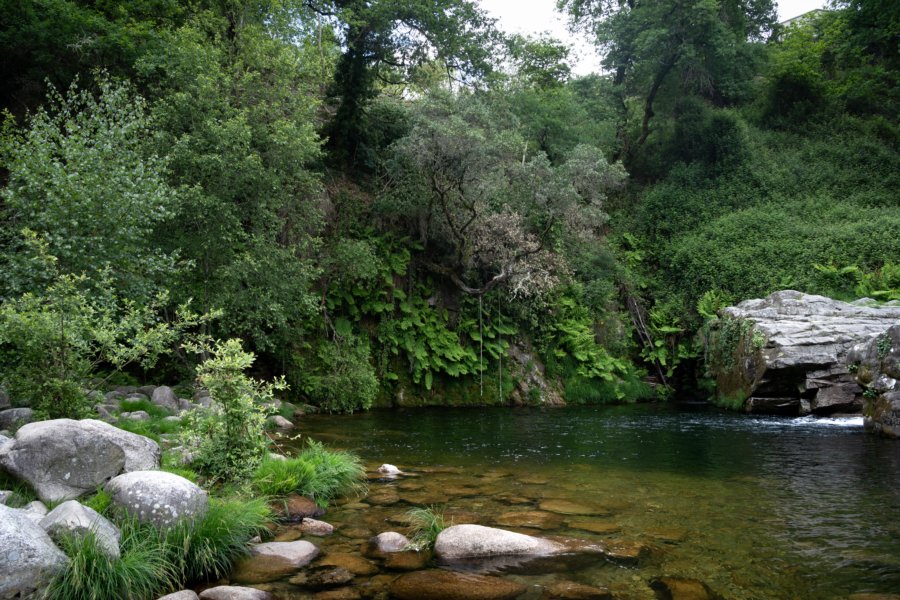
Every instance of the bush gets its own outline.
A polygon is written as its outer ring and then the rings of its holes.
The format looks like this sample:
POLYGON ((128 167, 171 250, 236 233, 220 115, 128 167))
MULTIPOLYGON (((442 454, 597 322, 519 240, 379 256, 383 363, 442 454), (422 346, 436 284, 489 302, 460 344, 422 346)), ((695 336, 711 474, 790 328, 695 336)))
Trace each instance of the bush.
POLYGON ((269 385, 253 379, 243 373, 254 364, 255 356, 251 353, 243 351, 240 340, 233 339, 225 342, 217 342, 213 347, 188 345, 191 350, 211 352, 212 356, 200 365, 197 370, 199 384, 209 391, 214 403, 211 411, 190 415, 185 444, 198 450, 192 467, 219 482, 241 482, 250 478, 268 452, 269 440, 265 433, 267 406, 274 401, 273 391, 286 388, 282 378, 269 385))
POLYGON ((364 493, 366 489, 365 480, 365 471, 358 457, 348 452, 327 450, 322 444, 310 440, 306 448, 295 457, 287 460, 266 459, 259 467, 253 477, 253 487, 260 493, 271 496, 284 496, 294 492, 312 498, 319 506, 324 506, 337 497, 364 493))
POLYGON ((60 547, 70 559, 64 571, 52 579, 44 594, 45 600, 150 600, 174 588, 178 584, 177 570, 156 531, 149 527, 129 521, 121 525, 120 559, 110 559, 92 533, 82 536, 64 536, 60 542, 60 547))
POLYGON ((312 402, 330 412, 350 412, 369 409, 378 393, 379 382, 371 362, 369 345, 350 333, 336 341, 326 340, 319 343, 314 372, 306 376, 303 387, 312 402))

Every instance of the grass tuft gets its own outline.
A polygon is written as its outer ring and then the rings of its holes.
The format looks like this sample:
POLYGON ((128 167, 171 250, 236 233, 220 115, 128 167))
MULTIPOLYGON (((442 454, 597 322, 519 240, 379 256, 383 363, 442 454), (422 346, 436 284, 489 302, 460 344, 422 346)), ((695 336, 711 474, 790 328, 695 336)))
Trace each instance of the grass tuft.
POLYGON ((444 519, 442 510, 435 506, 430 506, 426 508, 418 507, 410 510, 405 514, 411 526, 410 539, 410 546, 419 551, 433 548, 438 535, 448 526, 444 519))
POLYGON ((364 468, 358 457, 349 452, 328 450, 320 443, 310 440, 307 447, 295 457, 287 460, 275 460, 267 458, 256 471, 253 478, 253 487, 260 493, 268 496, 277 497, 295 493, 309 497, 321 506, 326 506, 328 502, 340 496, 359 495, 364 494, 367 488, 364 468))

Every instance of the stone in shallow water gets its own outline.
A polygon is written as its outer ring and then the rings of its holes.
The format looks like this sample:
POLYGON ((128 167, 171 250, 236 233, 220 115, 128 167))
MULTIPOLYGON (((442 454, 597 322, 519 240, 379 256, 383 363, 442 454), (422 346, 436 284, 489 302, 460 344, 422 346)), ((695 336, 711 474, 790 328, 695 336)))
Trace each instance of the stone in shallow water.
POLYGON ((722 597, 715 593, 703 582, 691 579, 676 577, 662 577, 652 580, 650 586, 662 600, 720 600, 722 597))
POLYGON ((578 520, 572 520, 568 522, 568 526, 573 529, 577 529, 601 535, 615 533, 621 530, 621 527, 615 523, 580 519, 578 520))
POLYGON ((510 527, 520 527, 547 530, 558 529, 562 524, 563 518, 557 514, 540 511, 528 511, 524 512, 513 512, 505 513, 499 516, 496 521, 498 525, 510 527))
POLYGON ((609 590, 605 588, 589 586, 584 584, 568 581, 560 581, 545 587, 541 600, 610 600, 612 596, 609 590))
POLYGON ((537 556, 557 553, 563 551, 564 547, 558 543, 526 535, 478 525, 468 524, 454 526, 444 529, 438 536, 434 546, 435 554, 442 560, 485 558, 500 556, 537 556))
POLYGON ((282 501, 277 501, 272 504, 273 509, 287 515, 290 520, 296 521, 300 521, 305 518, 317 518, 323 516, 326 511, 320 507, 311 499, 298 495, 293 495, 282 501))
POLYGON ((341 567, 355 575, 364 576, 368 576, 376 574, 378 570, 377 566, 368 560, 352 553, 329 553, 317 563, 320 565, 325 566, 341 567))
POLYGON ((403 551, 410 546, 410 540, 405 536, 396 532, 383 532, 373 537, 369 540, 366 555, 376 557, 390 553, 403 551))
POLYGON ((360 600, 362 597, 360 593, 352 588, 347 587, 338 589, 320 592, 314 595, 314 600, 360 600))
POLYGON ((400 577, 391 584, 390 589, 391 597, 401 600, 512 600, 526 591, 526 587, 515 582, 496 577, 449 571, 436 569, 409 573, 400 577))
POLYGON ((321 537, 329 536, 333 534, 334 528, 331 524, 321 521, 309 518, 304 518, 301 523, 300 529, 305 534, 321 537))
POLYGON ((310 589, 319 589, 342 586, 352 582, 354 575, 350 571, 342 567, 324 566, 319 566, 290 578, 289 583, 310 589))
POLYGON ((370 494, 366 498, 366 500, 369 504, 381 506, 387 506, 395 504, 400 501, 400 497, 395 489, 391 488, 383 488, 385 489, 378 490, 370 494))
POLYGON ((428 552, 421 552, 410 550, 409 551, 397 552, 386 554, 384 558, 383 564, 386 569, 404 571, 416 571, 424 568, 430 556, 428 552))
POLYGON ((231 577, 233 581, 240 583, 265 583, 280 579, 307 565, 318 555, 319 551, 317 547, 306 541, 295 541, 293 542, 272 542, 255 545, 250 550, 250 556, 239 561, 235 567, 231 577))
POLYGON ((605 516, 609 515, 611 511, 606 507, 560 499, 549 499, 541 502, 539 506, 541 510, 567 515, 600 516, 605 516))

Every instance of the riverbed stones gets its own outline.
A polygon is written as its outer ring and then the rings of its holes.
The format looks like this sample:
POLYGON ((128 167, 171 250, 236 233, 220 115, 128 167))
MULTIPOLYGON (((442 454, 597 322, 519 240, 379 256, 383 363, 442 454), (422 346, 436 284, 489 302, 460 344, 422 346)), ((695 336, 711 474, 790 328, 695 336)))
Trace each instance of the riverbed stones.
POLYGON ((403 474, 401 470, 396 466, 391 464, 385 463, 380 466, 377 470, 380 474, 387 476, 393 476, 395 477, 403 474))
POLYGON ((557 514, 541 511, 524 511, 522 512, 510 512, 502 514, 496 518, 496 523, 501 526, 510 527, 532 528, 543 530, 552 530, 557 529, 563 524, 563 517, 557 514))
POLYGON ((301 521, 300 528, 301 532, 305 534, 320 537, 324 537, 332 535, 334 531, 334 527, 329 523, 310 518, 305 518, 301 521))
POLYGON ((606 535, 618 532, 622 528, 617 524, 612 522, 608 522, 584 519, 573 519, 568 522, 568 527, 575 529, 581 530, 600 535, 606 535))
POLYGON ((662 598, 666 600, 721 600, 721 596, 712 591, 705 583, 692 579, 677 577, 659 577, 650 582, 650 586, 662 598))
POLYGON ((516 582, 497 577, 435 569, 407 573, 394 581, 390 587, 390 596, 399 600, 511 600, 526 592, 526 587, 516 582))
POLYGON ((161 528, 170 527, 183 520, 195 521, 200 519, 205 515, 209 501, 207 493, 190 481, 176 474, 160 471, 138 471, 116 476, 105 486, 105 490, 111 497, 112 505, 117 512, 125 513, 144 523, 150 523, 161 528))
POLYGON ((0 456, 0 466, 14 476, 27 482, 44 502, 57 502, 72 499, 94 491, 110 479, 123 472, 159 468, 160 449, 154 440, 119 429, 101 421, 89 419, 78 421, 67 419, 58 419, 28 424, 19 429, 12 444, 4 445, 4 451, 0 456))
POLYGON ((385 553, 382 564, 387 570, 405 571, 413 571, 423 569, 426 565, 430 557, 430 553, 411 549, 398 552, 385 553))
POLYGON ((232 576, 232 580, 239 583, 263 583, 278 580, 306 566, 318 556, 320 550, 308 541, 300 540, 291 542, 270 542, 256 545, 250 548, 250 555, 238 562, 232 576))
POLYGON ((559 581, 545 587, 540 600, 611 600, 612 595, 607 588, 597 587, 591 586, 570 581, 559 581))
POLYGON ((434 548, 435 555, 442 560, 449 560, 487 558, 501 556, 538 556, 554 554, 564 551, 564 546, 556 542, 504 530, 472 524, 465 524, 447 527, 437 537, 434 548))
POLYGON ((343 567, 326 566, 322 565, 305 571, 289 579, 289 583, 309 589, 316 590, 343 586, 351 582, 355 575, 343 567))
POLYGON ((744 410, 750 412, 770 412, 795 415, 810 411, 820 414, 861 410, 861 390, 848 368, 847 354, 854 345, 880 335, 900 320, 900 307, 860 306, 794 291, 779 291, 763 299, 749 300, 723 310, 721 322, 713 334, 713 340, 718 335, 725 345, 717 351, 715 361, 719 366, 716 372, 718 392, 722 397, 740 401, 744 410))
POLYGON ((274 600, 274 596, 268 592, 248 587, 234 586, 219 586, 207 589, 199 594, 200 600, 274 600))
POLYGON ((349 553, 329 553, 317 563, 324 566, 331 566, 343 568, 356 575, 361 576, 370 576, 378 573, 378 567, 370 561, 355 554, 349 553))
POLYGON ((80 538, 90 534, 94 535, 99 546, 109 556, 117 559, 120 555, 119 541, 121 534, 118 528, 94 510, 73 500, 58 505, 41 520, 39 524, 48 534, 53 539, 58 541, 64 535, 76 536, 80 538))
POLYGON ((546 511, 563 515, 590 516, 606 516, 612 513, 609 509, 601 506, 561 499, 549 499, 540 502, 539 506, 542 511, 546 511))
POLYGON ((44 530, 21 511, 0 505, 0 598, 28 598, 45 586, 55 574, 64 569, 69 559, 57 548, 44 530))
POLYGON ((277 510, 283 511, 290 520, 295 521, 301 521, 306 518, 317 518, 323 516, 326 511, 320 507, 312 500, 303 496, 297 495, 292 495, 282 502, 278 502, 273 506, 277 510))
POLYGON ((366 555, 376 557, 395 552, 401 552, 407 549, 411 543, 407 537, 397 532, 390 531, 381 533, 369 539, 366 551, 366 555))

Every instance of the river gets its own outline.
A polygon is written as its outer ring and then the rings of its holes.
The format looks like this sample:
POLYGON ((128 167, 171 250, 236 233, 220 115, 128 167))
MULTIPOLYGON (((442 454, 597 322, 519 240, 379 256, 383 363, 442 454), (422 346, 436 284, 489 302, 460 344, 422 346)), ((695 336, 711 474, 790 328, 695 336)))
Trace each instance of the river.
POLYGON ((658 576, 677 576, 701 581, 727 599, 843 599, 858 592, 900 593, 900 442, 876 438, 863 432, 861 418, 772 418, 734 414, 702 406, 632 405, 615 407, 574 407, 562 409, 449 409, 381 410, 353 416, 308 415, 301 423, 303 433, 332 447, 355 451, 373 471, 381 462, 393 463, 412 475, 394 480, 372 479, 369 499, 331 508, 326 518, 337 525, 338 534, 322 542, 324 551, 356 551, 364 537, 397 528, 398 519, 412 506, 439 506, 449 518, 495 525, 524 510, 548 516, 536 528, 505 527, 538 535, 555 535, 638 545, 644 550, 638 562, 597 559, 502 574, 534 588, 562 579, 608 588, 621 600, 657 598, 648 584, 658 576), (566 509, 566 502, 588 508, 566 509))

